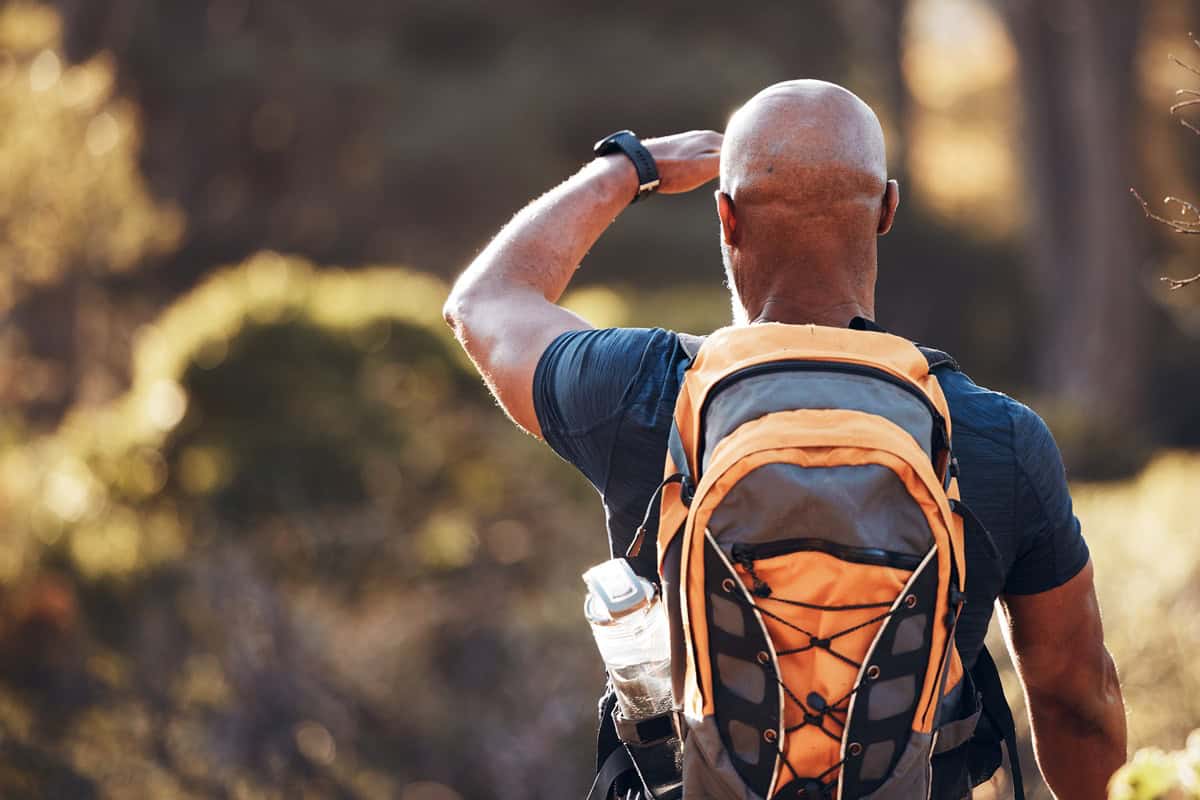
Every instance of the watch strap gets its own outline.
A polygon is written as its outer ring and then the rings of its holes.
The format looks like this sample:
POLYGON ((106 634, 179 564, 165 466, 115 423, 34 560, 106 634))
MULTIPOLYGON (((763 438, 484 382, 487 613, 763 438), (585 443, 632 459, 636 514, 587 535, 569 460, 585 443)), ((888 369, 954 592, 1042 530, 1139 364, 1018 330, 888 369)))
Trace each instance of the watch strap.
POLYGON ((634 165, 637 173, 638 187, 634 197, 630 202, 635 202, 645 195, 653 193, 660 186, 660 179, 656 163, 653 157, 633 132, 629 130, 622 130, 605 137, 595 144, 594 153, 597 157, 619 152, 624 154, 634 165))

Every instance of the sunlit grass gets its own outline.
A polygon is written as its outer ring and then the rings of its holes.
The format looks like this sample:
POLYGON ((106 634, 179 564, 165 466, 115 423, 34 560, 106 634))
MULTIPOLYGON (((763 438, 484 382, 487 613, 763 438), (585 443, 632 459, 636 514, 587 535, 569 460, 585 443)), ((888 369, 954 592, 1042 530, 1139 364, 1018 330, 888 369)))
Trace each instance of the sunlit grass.
POLYGON ((1192 729, 1200 726, 1200 673, 1196 660, 1200 655, 1200 514, 1196 513, 1195 502, 1200 481, 1200 454, 1168 453, 1157 458, 1136 479, 1113 485, 1078 485, 1073 488, 1078 510, 1096 565, 1098 590, 1104 615, 1106 639, 1120 670, 1128 706, 1131 745, 1177 746, 1192 729))

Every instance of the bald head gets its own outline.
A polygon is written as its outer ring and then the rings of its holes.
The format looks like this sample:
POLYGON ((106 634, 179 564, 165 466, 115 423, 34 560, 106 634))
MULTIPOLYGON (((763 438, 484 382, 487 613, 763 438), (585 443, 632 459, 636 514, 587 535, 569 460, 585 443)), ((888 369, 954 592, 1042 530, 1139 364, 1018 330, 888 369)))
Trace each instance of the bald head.
POLYGON ((733 115, 725 132, 721 163, 721 189, 736 199, 762 195, 763 199, 802 200, 812 191, 812 178, 823 178, 874 190, 874 194, 881 197, 886 179, 886 159, 883 132, 876 115, 867 104, 843 87, 817 80, 796 80, 776 84, 758 93, 733 115), (809 181, 797 183, 796 178, 808 177, 809 181))
POLYGON ((752 320, 766 300, 784 296, 781 302, 799 304, 855 304, 873 311, 875 272, 875 238, 889 227, 898 195, 887 179, 883 129, 871 108, 854 94, 839 86, 818 80, 797 80, 776 84, 758 93, 733 115, 725 132, 721 158, 719 202, 724 234, 724 253, 732 287, 752 320))

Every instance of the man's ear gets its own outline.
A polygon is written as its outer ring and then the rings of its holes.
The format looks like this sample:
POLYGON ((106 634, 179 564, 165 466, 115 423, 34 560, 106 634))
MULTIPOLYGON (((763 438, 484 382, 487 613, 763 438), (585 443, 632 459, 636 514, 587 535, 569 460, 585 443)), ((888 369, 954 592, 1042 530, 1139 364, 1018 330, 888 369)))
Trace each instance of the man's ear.
POLYGON ((737 223, 734 203, 729 195, 718 189, 715 193, 718 215, 721 223, 723 240, 726 245, 734 247, 737 243, 737 223))
POLYGON ((889 232, 893 224, 899 203, 899 186, 896 180, 892 179, 887 181, 883 198, 877 234, 881 236, 889 232))

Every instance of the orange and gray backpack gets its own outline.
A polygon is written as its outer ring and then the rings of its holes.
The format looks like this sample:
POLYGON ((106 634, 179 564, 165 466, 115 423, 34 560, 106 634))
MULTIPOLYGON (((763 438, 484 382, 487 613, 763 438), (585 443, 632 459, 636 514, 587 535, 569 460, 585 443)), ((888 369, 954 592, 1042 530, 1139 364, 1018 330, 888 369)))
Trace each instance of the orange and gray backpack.
POLYGON ((684 346, 693 357, 681 387, 671 431, 658 526, 659 572, 672 626, 672 660, 678 729, 683 739, 683 800, 770 800, 774 798, 908 800, 932 796, 932 757, 961 746, 973 736, 982 709, 979 695, 955 648, 954 630, 965 599, 964 517, 970 516, 960 502, 947 404, 930 365, 950 358, 881 332, 771 323, 727 328, 684 346))

